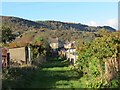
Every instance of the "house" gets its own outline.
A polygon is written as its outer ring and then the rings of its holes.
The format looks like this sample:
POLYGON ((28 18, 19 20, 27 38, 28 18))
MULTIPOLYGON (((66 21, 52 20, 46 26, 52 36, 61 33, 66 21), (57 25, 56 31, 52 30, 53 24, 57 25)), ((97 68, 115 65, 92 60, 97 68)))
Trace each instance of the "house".
POLYGON ((31 51, 29 47, 21 47, 19 48, 13 48, 9 49, 10 56, 10 60, 12 64, 19 64, 19 65, 31 63, 32 56, 31 55, 31 51))
POLYGON ((74 49, 75 43, 75 41, 71 42, 66 42, 64 45, 65 50, 66 48, 66 57, 68 61, 69 59, 69 63, 73 65, 74 65, 77 59, 78 59, 78 55, 77 55, 75 47, 74 49))
POLYGON ((76 49, 70 49, 66 51, 66 57, 68 61, 69 59, 69 63, 73 65, 74 65, 76 61, 78 58, 78 56, 76 52, 76 49))
POLYGON ((76 53, 76 49, 69 49, 65 51, 68 53, 68 52, 72 54, 75 53, 76 53))
POLYGON ((55 38, 51 38, 50 37, 49 42, 51 49, 51 51, 52 55, 58 55, 58 50, 64 47, 63 41, 62 43, 58 38, 59 37, 53 37, 55 38))
POLYGON ((54 49, 55 50, 63 47, 63 44, 59 39, 54 37, 55 38, 50 38, 50 41, 49 39, 51 49, 54 49))
POLYGON ((64 48, 58 51, 58 55, 62 57, 66 57, 66 50, 64 48))
POLYGON ((73 48, 73 47, 75 43, 75 41, 71 42, 67 42, 64 44, 64 48, 67 49, 73 48))
POLYGON ((50 38, 49 42, 50 44, 51 49, 56 50, 57 50, 63 47, 63 42, 58 39, 58 37, 56 38, 55 36, 54 38, 50 38))

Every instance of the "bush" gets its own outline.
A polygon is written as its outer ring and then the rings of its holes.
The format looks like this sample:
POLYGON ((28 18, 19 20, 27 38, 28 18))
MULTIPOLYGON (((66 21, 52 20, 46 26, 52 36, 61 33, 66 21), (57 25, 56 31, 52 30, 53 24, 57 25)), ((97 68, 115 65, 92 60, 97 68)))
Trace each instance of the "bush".
MULTIPOLYGON (((98 37, 93 40, 89 45, 85 45, 84 43, 83 47, 80 47, 78 54, 79 52, 79 58, 75 65, 75 70, 80 73, 83 72, 83 78, 81 80, 84 79, 85 81, 84 80, 85 87, 94 88, 112 87, 114 87, 115 88, 119 86, 120 86, 120 84, 118 82, 120 79, 118 78, 118 81, 117 80, 109 81, 109 76, 106 77, 105 70, 105 63, 107 59, 108 61, 108 58, 113 58, 113 60, 116 59, 119 51, 118 47, 120 47, 120 32, 115 32, 111 33, 104 33, 106 34, 101 36, 103 37, 98 37)), ((117 76, 117 73, 116 76, 116 77, 119 77, 120 76, 117 76)), ((112 67, 111 68, 112 70, 112 67)))

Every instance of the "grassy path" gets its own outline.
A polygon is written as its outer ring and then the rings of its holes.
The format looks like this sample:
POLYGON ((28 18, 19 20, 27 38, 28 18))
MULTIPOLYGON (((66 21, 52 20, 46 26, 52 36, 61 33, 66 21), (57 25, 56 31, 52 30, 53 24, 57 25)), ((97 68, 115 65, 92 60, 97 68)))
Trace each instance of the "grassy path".
POLYGON ((79 76, 76 72, 72 71, 68 65, 68 63, 65 59, 64 61, 60 61, 56 59, 51 59, 51 60, 46 63, 45 63, 41 66, 40 67, 38 71, 37 71, 33 77, 34 77, 31 83, 30 88, 79 88, 80 86, 79 82, 80 83, 79 81, 78 81, 80 77, 79 76))

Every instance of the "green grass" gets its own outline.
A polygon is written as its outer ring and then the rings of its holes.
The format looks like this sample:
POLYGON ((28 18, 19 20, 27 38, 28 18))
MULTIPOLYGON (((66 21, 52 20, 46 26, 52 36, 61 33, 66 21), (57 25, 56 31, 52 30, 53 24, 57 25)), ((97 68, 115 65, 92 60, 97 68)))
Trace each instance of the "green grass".
POLYGON ((3 79, 3 88, 81 88, 80 81, 79 82, 80 77, 78 73, 72 70, 71 69, 69 65, 68 66, 68 61, 66 60, 61 60, 63 59, 60 60, 56 58, 49 58, 49 59, 46 63, 42 63, 44 64, 38 66, 38 68, 34 70, 26 67, 27 68, 11 68, 8 72, 10 73, 6 74, 6 76, 7 79, 3 79))
POLYGON ((80 88, 79 79, 80 78, 78 74, 79 73, 77 73, 70 69, 70 66, 68 66, 68 62, 66 60, 62 61, 62 60, 60 61, 56 59, 53 59, 46 63, 41 66, 39 67, 41 67, 37 73, 36 73, 34 77, 35 77, 32 83, 31 84, 30 88, 37 88, 35 87, 40 88, 80 88))

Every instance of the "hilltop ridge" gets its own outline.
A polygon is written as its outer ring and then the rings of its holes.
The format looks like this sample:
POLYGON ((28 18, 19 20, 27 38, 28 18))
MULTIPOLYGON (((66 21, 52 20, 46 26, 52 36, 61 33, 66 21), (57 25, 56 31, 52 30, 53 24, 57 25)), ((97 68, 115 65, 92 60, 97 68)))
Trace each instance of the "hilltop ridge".
POLYGON ((34 21, 21 18, 17 17, 9 16, 0 16, 1 19, 2 17, 2 24, 5 25, 9 26, 11 27, 13 31, 18 30, 26 30, 35 29, 46 28, 52 30, 73 30, 84 31, 91 32, 95 32, 101 29, 105 29, 111 31, 115 31, 117 30, 109 26, 100 26, 94 27, 96 26, 90 26, 79 23, 62 22, 60 21, 49 21, 51 20, 47 21, 34 21))

